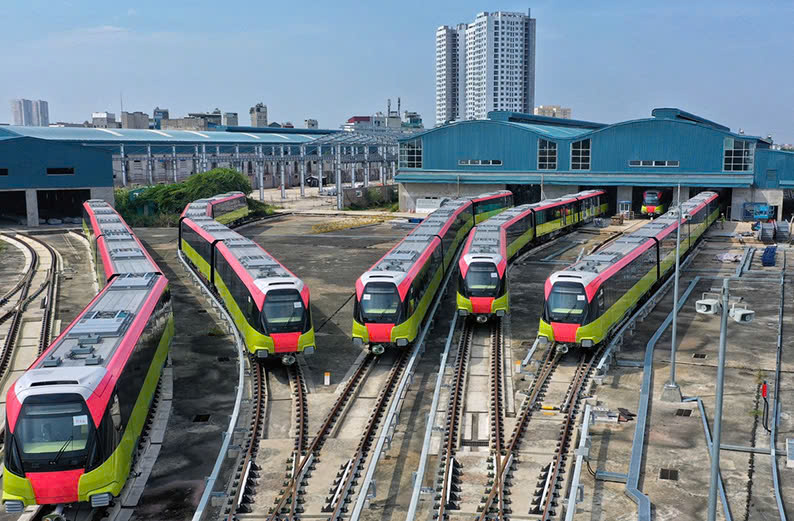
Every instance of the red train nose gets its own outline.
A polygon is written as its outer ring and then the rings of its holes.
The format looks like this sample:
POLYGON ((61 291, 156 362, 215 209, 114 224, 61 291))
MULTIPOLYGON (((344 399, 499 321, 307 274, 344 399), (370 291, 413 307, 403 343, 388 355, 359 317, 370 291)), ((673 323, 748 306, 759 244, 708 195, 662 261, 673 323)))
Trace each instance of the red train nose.
POLYGON ((576 333, 580 325, 578 324, 563 323, 551 322, 555 341, 559 342, 572 343, 576 343, 576 333))
POLYGON ((492 309, 493 297, 471 297, 472 306, 474 314, 490 314, 492 309))
POLYGON ((294 352, 297 350, 299 338, 301 334, 300 332, 290 332, 288 333, 276 333, 270 334, 274 342, 274 353, 294 352))
POLYGON ((391 341, 391 331, 395 324, 368 323, 366 325, 369 336, 370 342, 379 343, 387 343, 391 341))
POLYGON ((30 472, 26 473, 26 477, 30 480, 37 504, 50 504, 73 503, 78 501, 78 485, 80 477, 85 473, 84 469, 47 472, 30 472))
POLYGON ((646 205, 646 211, 649 213, 654 213, 656 209, 656 206, 650 206, 646 205))

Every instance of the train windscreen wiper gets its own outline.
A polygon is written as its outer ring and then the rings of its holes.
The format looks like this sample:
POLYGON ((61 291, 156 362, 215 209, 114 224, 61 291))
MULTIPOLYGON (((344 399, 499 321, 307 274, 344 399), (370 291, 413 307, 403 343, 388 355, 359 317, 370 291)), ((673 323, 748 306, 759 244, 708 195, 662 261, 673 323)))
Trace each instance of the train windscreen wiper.
POLYGON ((73 441, 74 435, 71 435, 64 443, 54 458, 50 462, 51 465, 55 465, 58 461, 61 456, 65 451, 67 446, 73 441))

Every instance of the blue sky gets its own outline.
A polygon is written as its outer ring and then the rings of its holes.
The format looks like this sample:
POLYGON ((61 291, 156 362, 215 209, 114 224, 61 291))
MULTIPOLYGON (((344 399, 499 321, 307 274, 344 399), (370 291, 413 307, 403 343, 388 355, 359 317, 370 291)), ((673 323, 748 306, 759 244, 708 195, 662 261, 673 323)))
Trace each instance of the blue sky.
POLYGON ((754 135, 772 134, 776 142, 794 143, 794 66, 792 62, 794 9, 793 2, 675 2, 606 2, 540 1, 531 3, 455 1, 347 2, 194 1, 140 1, 123 6, 116 2, 36 0, 6 0, 0 3, 0 31, 4 41, 0 59, 0 122, 11 121, 9 99, 20 97, 49 100, 52 120, 82 121, 98 110, 119 111, 119 94, 123 91, 124 109, 151 112, 155 105, 169 108, 172 115, 215 109, 240 112, 241 122, 248 120, 248 107, 261 100, 268 105, 270 120, 301 122, 309 116, 318 119, 322 127, 336 127, 351 115, 385 110, 387 98, 402 98, 402 109, 418 110, 431 126, 434 122, 434 32, 439 25, 471 21, 479 10, 531 11, 537 22, 536 103, 572 106, 574 118, 608 122, 647 117, 655 106, 676 106, 754 135))

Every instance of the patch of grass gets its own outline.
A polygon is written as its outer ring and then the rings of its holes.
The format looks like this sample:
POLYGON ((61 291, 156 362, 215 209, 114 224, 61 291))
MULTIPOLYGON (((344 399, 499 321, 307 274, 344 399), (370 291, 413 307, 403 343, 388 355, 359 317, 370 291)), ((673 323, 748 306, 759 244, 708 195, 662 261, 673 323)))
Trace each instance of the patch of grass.
POLYGON ((340 219, 316 224, 312 226, 312 233, 325 233, 344 230, 388 221, 393 219, 393 217, 383 216, 370 216, 372 217, 348 218, 340 219))

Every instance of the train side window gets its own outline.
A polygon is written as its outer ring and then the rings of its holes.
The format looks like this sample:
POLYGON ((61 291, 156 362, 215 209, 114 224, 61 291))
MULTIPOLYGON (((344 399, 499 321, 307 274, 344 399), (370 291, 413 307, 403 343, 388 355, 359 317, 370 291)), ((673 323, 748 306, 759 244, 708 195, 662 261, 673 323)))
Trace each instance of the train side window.
POLYGON ((110 410, 110 415, 113 425, 114 430, 117 432, 121 431, 122 427, 121 411, 119 399, 118 394, 114 393, 113 400, 110 410))

